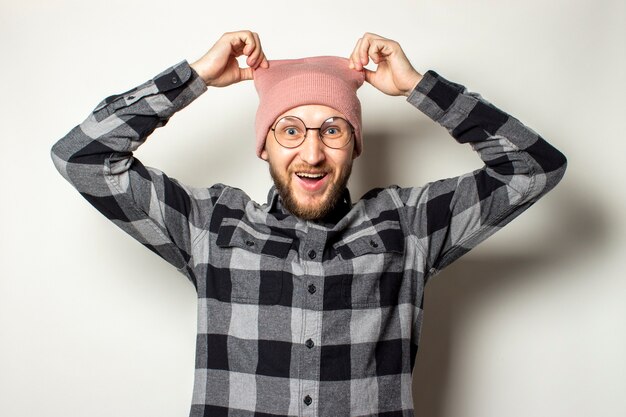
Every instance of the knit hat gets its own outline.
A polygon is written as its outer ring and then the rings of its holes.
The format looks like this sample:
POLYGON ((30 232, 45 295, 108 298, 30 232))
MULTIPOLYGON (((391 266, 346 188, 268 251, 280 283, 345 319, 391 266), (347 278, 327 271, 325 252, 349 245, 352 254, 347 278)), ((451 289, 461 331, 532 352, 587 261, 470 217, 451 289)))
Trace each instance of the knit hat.
POLYGON ((355 140, 355 157, 362 152, 361 123, 361 105, 355 91, 364 83, 364 72, 349 68, 349 59, 340 57, 328 56, 320 56, 297 59, 269 61, 269 68, 258 67, 254 72, 254 83, 259 96, 259 104, 256 115, 256 152, 259 157, 264 148, 267 133, 278 116, 290 109, 303 105, 316 104, 328 106, 342 113, 354 128, 355 140))

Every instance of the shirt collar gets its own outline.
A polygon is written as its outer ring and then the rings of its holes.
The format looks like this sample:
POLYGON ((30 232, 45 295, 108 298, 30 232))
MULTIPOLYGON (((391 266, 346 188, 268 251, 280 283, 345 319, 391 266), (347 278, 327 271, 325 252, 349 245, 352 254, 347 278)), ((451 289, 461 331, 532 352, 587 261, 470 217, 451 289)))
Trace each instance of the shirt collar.
MULTIPOLYGON (((340 200, 334 210, 325 218, 316 222, 321 224, 328 223, 334 225, 346 215, 352 207, 352 203, 349 190, 345 188, 340 200)), ((273 214, 276 218, 282 219, 286 217, 293 216, 283 205, 282 200, 274 184, 268 192, 267 200, 267 204, 269 208, 269 213, 273 214)))

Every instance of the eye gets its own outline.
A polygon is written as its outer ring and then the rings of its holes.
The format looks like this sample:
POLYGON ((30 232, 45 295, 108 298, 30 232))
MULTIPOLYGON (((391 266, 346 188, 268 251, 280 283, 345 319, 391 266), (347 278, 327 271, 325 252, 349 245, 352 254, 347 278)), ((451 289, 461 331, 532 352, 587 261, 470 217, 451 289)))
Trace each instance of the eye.
POLYGON ((339 126, 327 126, 323 131, 323 135, 327 138, 338 138, 343 136, 343 134, 344 130, 339 126))
POLYGON ((275 132, 278 138, 282 138, 289 139, 299 138, 304 130, 302 123, 299 119, 292 117, 287 116, 283 118, 278 121, 275 128, 275 132))

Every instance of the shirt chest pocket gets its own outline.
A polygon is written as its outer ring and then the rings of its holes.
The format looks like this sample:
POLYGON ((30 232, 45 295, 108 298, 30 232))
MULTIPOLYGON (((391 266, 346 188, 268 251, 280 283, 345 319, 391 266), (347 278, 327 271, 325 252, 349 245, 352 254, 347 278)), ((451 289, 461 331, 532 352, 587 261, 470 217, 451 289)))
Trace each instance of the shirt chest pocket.
POLYGON ((403 285, 404 245, 404 237, 403 232, 399 229, 389 229, 370 235, 365 235, 354 238, 349 237, 335 244, 334 247, 343 263, 341 288, 343 301, 348 307, 369 308, 397 305, 400 299, 403 285))
POLYGON ((284 280, 288 278, 287 268, 288 264, 287 258, 291 247, 292 241, 286 238, 256 231, 246 224, 233 225, 221 224, 216 242, 218 252, 213 260, 216 286, 216 296, 219 301, 247 304, 255 304, 270 305, 279 303, 285 285, 284 280))

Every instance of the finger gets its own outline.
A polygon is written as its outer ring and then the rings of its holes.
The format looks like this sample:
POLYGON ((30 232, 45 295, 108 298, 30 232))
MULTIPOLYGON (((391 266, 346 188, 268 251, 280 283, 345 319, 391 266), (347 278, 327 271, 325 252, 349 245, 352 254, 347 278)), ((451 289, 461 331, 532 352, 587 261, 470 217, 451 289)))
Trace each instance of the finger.
POLYGON ((388 39, 384 37, 374 33, 368 32, 366 32, 363 37, 366 37, 371 39, 386 40, 388 39))
POLYGON ((362 43, 362 38, 359 38, 350 56, 351 66, 351 68, 358 70, 360 70, 361 69, 360 62, 358 55, 358 51, 360 46, 361 41, 362 43))
POLYGON ((259 65, 260 67, 265 68, 269 68, 269 63, 264 53, 261 56, 261 61, 259 65))
POLYGON ((390 49, 387 42, 378 40, 373 40, 367 52, 374 62, 378 64, 388 56, 390 52, 390 49))
POLYGON ((254 39, 255 43, 255 47, 254 49, 250 55, 247 60, 248 65, 253 68, 257 68, 261 61, 259 59, 262 53, 263 53, 262 48, 258 34, 252 31, 252 35, 254 39))
POLYGON ((369 45, 373 37, 372 33, 367 32, 361 37, 362 41, 359 45, 357 53, 357 59, 362 69, 362 67, 368 63, 367 50, 369 49, 369 45))
POLYGON ((363 37, 368 40, 370 45, 366 53, 377 64, 384 58, 384 54, 389 50, 388 45, 392 40, 388 39, 374 33, 366 32, 363 37))
POLYGON ((377 65, 381 62, 383 58, 380 52, 379 51, 378 47, 373 44, 369 47, 368 53, 374 63, 377 65))
POLYGON ((250 56, 256 47, 256 43, 254 38, 250 32, 245 32, 243 39, 245 43, 245 46, 242 52, 247 56, 250 56))
POLYGON ((256 64, 255 69, 259 67, 265 68, 269 68, 269 63, 266 57, 265 53, 262 48, 258 34, 256 34, 256 38, 258 42, 260 54, 256 60, 257 66, 256 64))
POLYGON ((255 43, 254 38, 249 30, 235 33, 235 37, 231 41, 231 45, 232 49, 236 56, 241 56, 242 54, 248 56, 251 54, 255 47, 255 43))
POLYGON ((360 63, 362 67, 368 64, 369 60, 368 54, 368 50, 370 46, 370 40, 368 37, 364 37, 363 40, 359 46, 358 56, 359 60, 360 63))

